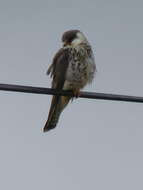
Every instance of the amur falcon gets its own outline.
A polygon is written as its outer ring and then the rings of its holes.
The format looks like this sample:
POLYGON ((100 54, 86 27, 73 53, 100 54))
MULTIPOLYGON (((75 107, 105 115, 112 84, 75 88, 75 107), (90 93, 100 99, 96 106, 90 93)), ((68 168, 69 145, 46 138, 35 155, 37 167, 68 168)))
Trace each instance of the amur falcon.
MULTIPOLYGON (((53 61, 49 68, 46 74, 50 74, 53 79, 52 84, 52 88, 60 90, 72 90, 76 98, 77 96, 78 98, 81 89, 87 85, 89 83, 91 83, 94 77, 96 68, 95 64, 94 57, 91 46, 88 41, 84 34, 81 31, 77 30, 71 30, 67 31, 63 34, 62 39, 63 47, 58 51, 53 59, 53 61)), ((72 97, 66 96, 64 96, 54 95, 52 99, 51 105, 49 113, 48 119, 44 127, 43 131, 46 132, 50 130, 55 128, 58 122, 61 113, 67 105, 72 97)))

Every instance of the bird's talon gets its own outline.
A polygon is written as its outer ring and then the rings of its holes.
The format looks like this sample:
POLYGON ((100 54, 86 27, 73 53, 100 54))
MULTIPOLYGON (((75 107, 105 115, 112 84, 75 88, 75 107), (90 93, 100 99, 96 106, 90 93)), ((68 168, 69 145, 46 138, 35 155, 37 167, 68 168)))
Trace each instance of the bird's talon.
POLYGON ((80 91, 75 90, 76 91, 73 91, 75 99, 76 97, 77 99, 80 95, 80 91))

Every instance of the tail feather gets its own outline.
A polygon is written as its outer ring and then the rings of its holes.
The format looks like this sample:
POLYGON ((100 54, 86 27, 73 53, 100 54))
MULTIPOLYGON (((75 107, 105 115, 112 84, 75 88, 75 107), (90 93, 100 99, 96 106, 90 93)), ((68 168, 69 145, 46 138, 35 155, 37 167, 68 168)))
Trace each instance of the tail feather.
POLYGON ((51 124, 47 121, 43 129, 43 132, 46 132, 50 130, 55 128, 57 124, 58 123, 52 124, 51 122, 51 124))
POLYGON ((50 130, 55 128, 57 124, 62 111, 63 111, 66 106, 68 103, 70 99, 70 97, 62 96, 53 96, 53 97, 49 113, 48 119, 44 127, 43 132, 46 132, 50 130))

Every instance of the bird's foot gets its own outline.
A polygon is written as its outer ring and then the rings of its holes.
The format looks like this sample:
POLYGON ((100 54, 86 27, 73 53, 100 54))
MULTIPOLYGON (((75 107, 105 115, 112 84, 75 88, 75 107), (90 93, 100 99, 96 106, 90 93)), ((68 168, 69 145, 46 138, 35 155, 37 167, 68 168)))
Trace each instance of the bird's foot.
POLYGON ((77 98, 80 96, 80 90, 74 89, 76 90, 73 90, 74 97, 77 98))

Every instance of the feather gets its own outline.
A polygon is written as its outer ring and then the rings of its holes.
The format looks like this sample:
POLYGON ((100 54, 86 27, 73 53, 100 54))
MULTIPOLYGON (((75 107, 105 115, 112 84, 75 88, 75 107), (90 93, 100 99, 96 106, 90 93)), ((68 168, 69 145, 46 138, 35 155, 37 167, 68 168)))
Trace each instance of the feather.
MULTIPOLYGON (((53 78, 52 84, 52 88, 59 89, 63 89, 64 84, 66 79, 66 72, 68 67, 69 61, 68 49, 60 49, 53 59, 53 63, 52 64, 49 68, 47 72, 49 75, 50 73, 53 78)), ((44 127, 43 131, 45 132, 50 130, 51 129, 55 128, 57 123, 59 119, 59 117, 61 113, 69 101, 70 99, 70 97, 59 96, 57 95, 55 96, 53 96, 50 108, 48 119, 44 127)))

